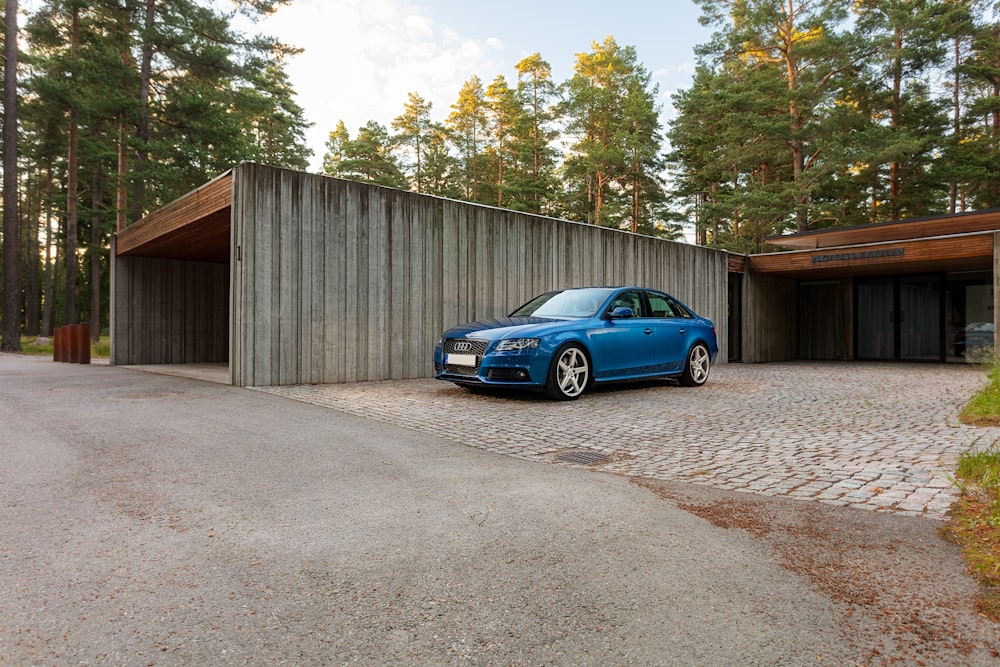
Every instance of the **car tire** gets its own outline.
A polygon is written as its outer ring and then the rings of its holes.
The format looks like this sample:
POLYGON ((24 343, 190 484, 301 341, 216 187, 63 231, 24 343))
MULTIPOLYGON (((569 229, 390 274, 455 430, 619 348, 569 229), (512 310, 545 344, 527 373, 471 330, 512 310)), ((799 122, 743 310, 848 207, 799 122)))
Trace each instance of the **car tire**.
POLYGON ((574 400, 584 393, 592 381, 590 359, 586 352, 579 344, 569 344, 560 348, 554 356, 549 371, 545 388, 545 393, 552 399, 565 401, 574 400))
POLYGON ((688 387, 701 386, 707 381, 710 372, 711 356, 706 346, 702 343, 698 343, 692 347, 687 356, 683 373, 680 378, 681 384, 688 387))

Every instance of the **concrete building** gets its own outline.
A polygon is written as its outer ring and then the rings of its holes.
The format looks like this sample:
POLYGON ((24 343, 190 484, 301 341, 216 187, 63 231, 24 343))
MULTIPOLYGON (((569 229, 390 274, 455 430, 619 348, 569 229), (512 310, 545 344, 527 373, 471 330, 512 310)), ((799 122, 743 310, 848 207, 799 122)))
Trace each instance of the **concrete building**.
POLYGON ((585 285, 636 284, 660 288, 674 294, 718 325, 721 357, 726 358, 728 286, 727 256, 724 252, 597 227, 254 164, 243 164, 118 233, 113 247, 111 322, 112 364, 228 363, 231 384, 243 386, 349 382, 427 377, 433 374, 433 348, 444 328, 465 321, 504 315, 539 293, 556 288, 585 285))

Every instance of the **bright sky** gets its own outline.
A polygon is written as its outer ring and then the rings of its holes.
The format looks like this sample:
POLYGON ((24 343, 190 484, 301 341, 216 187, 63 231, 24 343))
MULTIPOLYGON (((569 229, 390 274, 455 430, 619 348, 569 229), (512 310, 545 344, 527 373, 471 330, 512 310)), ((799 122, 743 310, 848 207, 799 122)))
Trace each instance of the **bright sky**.
POLYGON ((670 94, 690 85, 694 64, 693 47, 707 41, 711 32, 698 24, 699 11, 691 0, 492 0, 294 0, 274 15, 247 30, 267 34, 306 50, 287 67, 308 121, 315 123, 306 136, 312 151, 311 169, 318 172, 328 134, 342 118, 352 137, 370 119, 387 126, 402 112, 409 92, 416 92, 433 104, 432 119, 444 120, 462 85, 475 73, 485 85, 502 73, 512 86, 516 81, 515 63, 536 51, 551 65, 556 83, 571 77, 576 54, 591 51, 592 43, 612 34, 620 46, 634 46, 640 61, 658 84, 664 122, 672 115, 670 94))

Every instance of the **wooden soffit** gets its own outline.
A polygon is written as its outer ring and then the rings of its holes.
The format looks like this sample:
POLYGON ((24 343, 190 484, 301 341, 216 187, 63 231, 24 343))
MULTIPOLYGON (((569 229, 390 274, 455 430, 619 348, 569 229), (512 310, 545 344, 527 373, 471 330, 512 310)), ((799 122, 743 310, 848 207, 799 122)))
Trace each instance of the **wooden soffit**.
POLYGON ((906 240, 1000 230, 1000 208, 980 211, 841 228, 837 228, 766 238, 767 244, 790 249, 813 249, 906 240))
POLYGON ((883 275, 906 273, 926 273, 948 271, 983 270, 992 269, 994 232, 955 235, 922 239, 811 250, 752 255, 748 259, 750 271, 755 273, 801 279, 815 279, 883 275))
POLYGON ((159 258, 226 263, 230 262, 230 246, 232 191, 232 172, 229 171, 197 189, 181 197, 116 234, 116 254, 159 258))

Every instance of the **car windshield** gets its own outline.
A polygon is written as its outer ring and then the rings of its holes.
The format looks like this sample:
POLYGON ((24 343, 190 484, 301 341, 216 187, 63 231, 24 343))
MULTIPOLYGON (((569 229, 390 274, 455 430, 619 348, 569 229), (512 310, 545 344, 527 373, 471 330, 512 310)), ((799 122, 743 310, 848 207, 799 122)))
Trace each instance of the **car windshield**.
POLYGON ((565 317, 585 318, 596 316, 598 310, 608 297, 614 290, 610 288, 589 288, 548 292, 533 299, 513 312, 510 316, 565 317))

